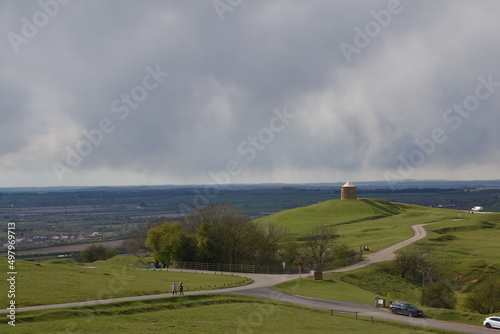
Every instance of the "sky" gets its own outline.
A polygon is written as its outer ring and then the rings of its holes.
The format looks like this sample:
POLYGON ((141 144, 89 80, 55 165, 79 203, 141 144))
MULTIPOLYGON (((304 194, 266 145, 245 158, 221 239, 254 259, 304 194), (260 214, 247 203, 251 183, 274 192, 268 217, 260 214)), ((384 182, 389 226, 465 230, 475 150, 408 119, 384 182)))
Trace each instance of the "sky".
POLYGON ((5 0, 0 6, 0 187, 258 183, 295 183, 386 180, 393 185, 400 179, 440 179, 463 180, 499 179, 500 149, 500 66, 499 1, 431 0, 309 1, 219 0, 212 1, 48 0, 33 1, 5 0))

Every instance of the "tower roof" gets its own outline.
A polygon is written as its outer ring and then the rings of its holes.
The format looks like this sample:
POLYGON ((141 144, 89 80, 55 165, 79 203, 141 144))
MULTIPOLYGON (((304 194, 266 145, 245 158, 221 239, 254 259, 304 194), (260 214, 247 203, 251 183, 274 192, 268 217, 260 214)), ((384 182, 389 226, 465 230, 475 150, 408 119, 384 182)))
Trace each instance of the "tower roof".
POLYGON ((342 188, 347 187, 355 187, 353 188, 357 187, 354 185, 349 181, 345 183, 342 187, 342 188))

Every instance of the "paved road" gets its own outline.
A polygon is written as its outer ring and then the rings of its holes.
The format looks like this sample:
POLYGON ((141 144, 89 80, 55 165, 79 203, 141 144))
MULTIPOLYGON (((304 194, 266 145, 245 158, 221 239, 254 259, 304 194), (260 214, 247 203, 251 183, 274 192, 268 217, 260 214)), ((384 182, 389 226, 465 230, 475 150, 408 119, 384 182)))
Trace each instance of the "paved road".
MULTIPOLYGON (((248 274, 232 273, 253 279, 254 283, 249 285, 225 289, 202 291, 188 292, 189 295, 210 294, 231 294, 244 295, 270 299, 316 309, 329 310, 341 310, 345 312, 359 312, 359 316, 372 317, 376 319, 387 320, 405 323, 410 325, 449 330, 466 333, 480 334, 485 333, 492 333, 492 331, 480 326, 474 326, 422 318, 412 318, 393 314, 386 309, 378 309, 372 306, 350 302, 327 300, 301 296, 289 294, 274 290, 270 287, 280 283, 299 278, 299 275, 282 275, 248 274)), ((427 232, 423 229, 424 224, 412 226, 414 236, 390 247, 369 255, 362 261, 351 266, 330 271, 327 273, 343 272, 360 268, 373 263, 394 259, 394 252, 399 249, 425 237, 427 232)), ((21 312, 34 310, 89 306, 128 301, 165 298, 172 297, 170 293, 162 294, 119 298, 49 305, 44 305, 19 308, 15 311, 21 312)), ((1 309, 0 313, 7 313, 7 309, 1 309)))
POLYGON ((427 224, 419 224, 411 226, 411 227, 414 232, 414 236, 410 238, 389 247, 374 253, 368 255, 361 261, 351 266, 346 267, 326 272, 327 273, 344 272, 361 268, 374 263, 386 261, 391 260, 395 258, 395 252, 400 249, 414 242, 424 238, 427 234, 423 226, 427 224))

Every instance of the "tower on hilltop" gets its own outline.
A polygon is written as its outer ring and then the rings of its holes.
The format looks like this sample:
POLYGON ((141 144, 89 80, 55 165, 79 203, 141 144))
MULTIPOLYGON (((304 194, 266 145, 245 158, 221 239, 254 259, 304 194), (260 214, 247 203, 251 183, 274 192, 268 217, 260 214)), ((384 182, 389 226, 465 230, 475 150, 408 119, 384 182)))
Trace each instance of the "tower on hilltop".
POLYGON ((349 181, 348 180, 341 188, 341 198, 342 200, 357 199, 357 189, 355 185, 354 185, 349 181))

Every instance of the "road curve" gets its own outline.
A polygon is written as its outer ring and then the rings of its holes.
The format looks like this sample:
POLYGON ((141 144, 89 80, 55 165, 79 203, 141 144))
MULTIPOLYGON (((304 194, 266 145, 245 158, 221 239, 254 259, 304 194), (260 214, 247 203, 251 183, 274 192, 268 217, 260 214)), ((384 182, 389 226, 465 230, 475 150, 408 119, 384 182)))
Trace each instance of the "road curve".
MULTIPOLYGON (((246 277, 253 279, 254 283, 244 286, 223 289, 187 292, 188 295, 212 294, 229 294, 244 295, 269 299, 311 308, 326 310, 342 310, 346 312, 358 312, 362 316, 405 323, 410 325, 441 329, 474 334, 491 333, 491 331, 483 327, 448 322, 424 318, 413 318, 395 315, 385 309, 379 309, 368 305, 342 301, 327 300, 284 293, 270 288, 280 283, 299 278, 299 274, 283 275, 251 274, 239 273, 224 273, 246 277)), ((424 238, 427 234, 423 226, 427 224, 419 224, 411 226, 415 234, 410 238, 382 250, 366 256, 362 261, 350 266, 329 271, 324 273, 345 272, 361 268, 371 264, 394 259, 396 251, 414 242, 424 238)), ((117 298, 78 302, 17 308, 15 312, 21 312, 37 310, 76 307, 81 307, 119 302, 166 298, 173 298, 171 293, 117 298)), ((7 313, 7 309, 1 309, 0 313, 7 313)), ((180 271, 180 269, 168 269, 172 271, 180 271)), ((193 270, 181 270, 187 272, 193 270)))
POLYGON ((374 263, 386 261, 391 260, 395 258, 395 252, 400 249, 408 245, 424 238, 427 234, 423 226, 427 224, 419 224, 417 225, 412 225, 411 227, 414 232, 414 236, 389 247, 368 255, 361 261, 355 264, 350 266, 329 271, 324 272, 327 273, 344 272, 353 270, 361 268, 374 263))

